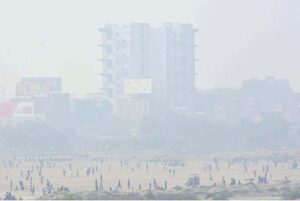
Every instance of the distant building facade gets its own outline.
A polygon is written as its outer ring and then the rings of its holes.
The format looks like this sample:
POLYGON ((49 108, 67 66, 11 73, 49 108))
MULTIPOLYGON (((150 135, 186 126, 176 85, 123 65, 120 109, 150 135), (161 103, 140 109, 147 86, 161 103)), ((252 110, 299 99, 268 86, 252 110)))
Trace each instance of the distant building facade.
POLYGON ((194 103, 194 111, 208 116, 212 118, 221 117, 226 120, 250 119, 254 121, 260 121, 266 118, 280 116, 289 121, 299 121, 299 102, 296 95, 290 87, 287 79, 280 79, 272 77, 267 77, 264 79, 253 79, 244 81, 242 87, 237 89, 217 89, 206 91, 198 91, 194 103))
POLYGON ((101 74, 103 83, 101 89, 106 96, 116 102, 131 96, 136 92, 135 96, 140 94, 144 96, 147 94, 149 99, 153 101, 166 101, 170 107, 186 107, 195 89, 195 39, 194 35, 197 30, 190 24, 167 23, 160 27, 152 27, 148 24, 144 23, 136 23, 124 26, 109 24, 100 29, 102 33, 102 41, 103 55, 101 60, 103 64, 101 74), (132 87, 136 84, 137 88, 132 87))

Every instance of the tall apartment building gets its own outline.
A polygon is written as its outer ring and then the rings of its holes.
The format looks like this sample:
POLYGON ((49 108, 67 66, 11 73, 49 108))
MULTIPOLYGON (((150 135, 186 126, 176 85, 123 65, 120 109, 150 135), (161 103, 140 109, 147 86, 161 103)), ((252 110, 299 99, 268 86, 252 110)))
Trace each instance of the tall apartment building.
POLYGON ((103 28, 99 29, 102 33, 102 57, 101 61, 103 62, 101 75, 103 83, 101 89, 105 95, 114 101, 118 101, 126 98, 125 85, 126 81, 131 80, 140 80, 142 85, 142 80, 148 80, 151 84, 151 93, 147 96, 153 100, 166 101, 170 107, 186 107, 195 88, 195 39, 194 35, 197 30, 190 24, 167 23, 159 27, 152 27, 146 23, 134 23, 134 24, 120 26, 122 25, 107 24, 103 28))

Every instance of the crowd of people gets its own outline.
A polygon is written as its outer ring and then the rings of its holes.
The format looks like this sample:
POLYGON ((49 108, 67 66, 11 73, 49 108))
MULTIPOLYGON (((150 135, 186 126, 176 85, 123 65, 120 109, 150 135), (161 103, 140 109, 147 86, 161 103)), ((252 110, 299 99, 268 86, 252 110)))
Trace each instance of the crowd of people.
MULTIPOLYGON (((176 160, 165 160, 161 159, 155 160, 140 160, 136 159, 128 160, 112 161, 107 159, 84 161, 81 164, 87 164, 79 167, 77 161, 72 159, 56 160, 50 157, 15 157, 11 158, 3 158, 1 165, 6 173, 5 179, 9 184, 6 189, 1 189, 7 192, 4 197, 13 198, 13 194, 37 197, 57 192, 68 192, 74 190, 71 186, 66 186, 64 180, 71 178, 79 182, 83 180, 94 181, 94 185, 88 184, 89 188, 83 190, 96 191, 127 192, 160 190, 167 191, 172 188, 180 186, 187 188, 194 188, 202 186, 233 186, 252 183, 253 184, 267 184, 275 181, 272 174, 276 174, 276 169, 279 168, 289 171, 293 168, 297 169, 297 161, 287 162, 265 159, 246 158, 220 159, 215 158, 198 164, 198 171, 185 178, 185 182, 181 182, 182 180, 178 178, 178 183, 174 182, 177 176, 182 177, 183 172, 188 171, 185 162, 176 160), (155 176, 147 181, 148 176, 143 179, 136 179, 135 173, 143 173, 145 176, 153 171, 158 171, 155 176), (114 172, 116 169, 129 171, 131 174, 122 175, 118 178, 118 171, 114 172), (47 172, 56 172, 60 170, 61 173, 52 177, 47 172), (115 182, 111 182, 111 174, 114 174, 116 178, 115 182), (18 170, 18 176, 13 176, 15 170, 18 170), (237 169, 242 173, 234 174, 237 169), (62 182, 58 183, 57 176, 62 182), (222 172, 227 172, 225 176, 222 172)), ((281 180, 285 182, 291 182, 286 174, 281 180)))

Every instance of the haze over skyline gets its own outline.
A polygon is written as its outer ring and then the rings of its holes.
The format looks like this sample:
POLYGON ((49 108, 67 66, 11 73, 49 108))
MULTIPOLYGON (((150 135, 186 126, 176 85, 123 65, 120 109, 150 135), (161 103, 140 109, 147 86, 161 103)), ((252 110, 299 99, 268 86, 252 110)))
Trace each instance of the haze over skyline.
POLYGON ((25 76, 62 76, 64 90, 73 93, 84 93, 97 91, 100 84, 99 74, 101 63, 101 50, 98 46, 101 42, 101 35, 97 29, 107 23, 124 24, 135 22, 144 22, 156 25, 168 22, 190 23, 199 29, 197 36, 198 43, 197 54, 198 61, 196 65, 199 74, 197 78, 197 88, 206 89, 217 87, 239 87, 244 79, 261 78, 269 75, 289 79, 291 87, 296 91, 300 91, 300 81, 298 77, 300 62, 298 56, 300 49, 300 20, 298 16, 300 12, 300 2, 296 0, 270 0, 262 1, 256 0, 242 1, 230 0, 226 1, 206 0, 182 0, 178 1, 170 0, 159 1, 133 0, 121 1, 113 0, 67 1, 37 1, 33 0, 17 2, 2 0, 0 4, 0 22, 1 26, 0 49, 0 88, 6 88, 7 95, 12 95, 15 83, 25 76))

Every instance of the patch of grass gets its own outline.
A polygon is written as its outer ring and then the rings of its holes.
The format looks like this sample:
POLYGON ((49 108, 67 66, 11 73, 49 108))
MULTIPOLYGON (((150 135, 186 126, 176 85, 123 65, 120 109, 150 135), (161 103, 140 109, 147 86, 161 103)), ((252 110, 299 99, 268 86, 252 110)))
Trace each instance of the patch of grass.
POLYGON ((83 198, 79 195, 77 194, 68 193, 64 194, 62 199, 65 200, 82 200, 83 198))
POLYGON ((222 192, 207 193, 205 199, 218 200, 227 200, 232 196, 230 192, 226 191, 220 191, 222 192))
POLYGON ((266 190, 270 191, 268 192, 278 192, 278 189, 274 187, 272 187, 266 190))
POLYGON ((195 200, 197 199, 197 195, 193 193, 190 193, 183 192, 179 193, 165 193, 157 194, 157 198, 160 200, 195 200))
POLYGON ((300 198, 300 191, 291 190, 293 191, 285 192, 282 197, 284 200, 295 200, 300 198))
POLYGON ((285 186, 281 188, 280 189, 280 190, 286 192, 290 192, 292 190, 289 186, 285 186))
POLYGON ((148 190, 144 195, 144 198, 150 200, 155 200, 156 199, 155 196, 152 191, 148 190))
POLYGON ((184 189, 182 187, 177 185, 177 186, 174 187, 175 190, 180 191, 184 189))

